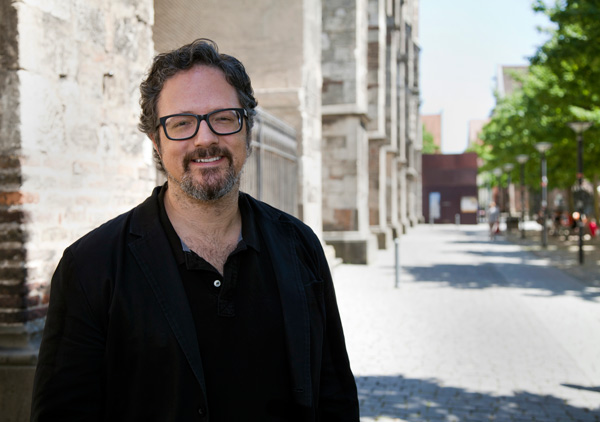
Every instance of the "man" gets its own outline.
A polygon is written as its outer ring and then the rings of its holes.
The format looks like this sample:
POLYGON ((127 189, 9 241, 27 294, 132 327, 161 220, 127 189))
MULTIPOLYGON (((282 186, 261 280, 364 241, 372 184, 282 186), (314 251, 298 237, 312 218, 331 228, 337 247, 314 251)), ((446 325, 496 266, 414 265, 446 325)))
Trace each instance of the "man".
POLYGON ((155 58, 146 80, 142 84, 140 129, 153 141, 157 162, 167 175, 167 184, 157 188, 145 202, 88 234, 66 249, 53 278, 48 314, 35 379, 31 420, 90 421, 358 421, 357 391, 349 364, 331 277, 320 243, 312 231, 299 220, 239 192, 240 175, 249 151, 250 134, 256 105, 250 80, 238 59, 218 53, 215 43, 202 39, 155 58))

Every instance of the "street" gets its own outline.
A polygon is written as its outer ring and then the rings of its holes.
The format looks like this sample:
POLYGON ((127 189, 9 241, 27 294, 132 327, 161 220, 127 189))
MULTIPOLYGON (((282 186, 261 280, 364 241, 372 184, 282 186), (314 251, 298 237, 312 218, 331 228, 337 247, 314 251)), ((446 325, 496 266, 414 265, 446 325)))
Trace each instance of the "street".
POLYGON ((375 264, 367 266, 342 264, 334 269, 334 279, 352 367, 357 381, 361 406, 361 421, 600 421, 600 288, 588 285, 549 265, 548 258, 538 257, 501 237, 495 241, 488 240, 487 226, 421 225, 411 229, 400 241, 401 270, 399 286, 395 288, 394 248, 380 252, 375 264))

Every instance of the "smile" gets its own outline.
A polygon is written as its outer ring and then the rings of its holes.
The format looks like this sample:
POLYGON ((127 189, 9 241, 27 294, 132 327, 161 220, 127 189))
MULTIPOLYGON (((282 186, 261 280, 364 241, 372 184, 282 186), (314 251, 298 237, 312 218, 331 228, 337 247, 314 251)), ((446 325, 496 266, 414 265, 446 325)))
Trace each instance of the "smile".
POLYGON ((223 158, 220 156, 217 157, 207 158, 193 159, 195 160, 191 160, 196 163, 209 163, 213 162, 218 161, 223 158))

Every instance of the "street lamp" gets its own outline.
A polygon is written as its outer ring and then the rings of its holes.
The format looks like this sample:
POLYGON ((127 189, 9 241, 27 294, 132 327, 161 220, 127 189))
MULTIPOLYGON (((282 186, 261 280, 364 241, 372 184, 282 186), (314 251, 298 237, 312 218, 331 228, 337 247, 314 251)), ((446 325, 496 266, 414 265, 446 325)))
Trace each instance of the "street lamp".
POLYGON ((502 210, 503 199, 502 190, 501 175, 502 177, 502 169, 500 168, 495 168, 492 172, 496 178, 498 185, 498 200, 499 214, 501 214, 502 210))
POLYGON ((517 161, 520 165, 520 187, 521 209, 521 238, 525 238, 525 188, 524 175, 525 175, 524 171, 525 163, 528 161, 529 157, 527 154, 520 154, 515 157, 517 161))
POLYGON ((510 163, 506 163, 503 167, 504 170, 507 174, 507 192, 508 212, 508 216, 510 219, 511 215, 511 197, 510 193, 511 179, 511 173, 510 173, 514 168, 514 164, 510 163))
POLYGON ((582 219, 584 211, 583 192, 583 133, 593 124, 590 122, 572 122, 567 124, 577 135, 577 172, 578 194, 579 198, 577 202, 577 206, 579 213, 578 225, 579 237, 579 263, 584 264, 583 241, 583 221, 582 219))
POLYGON ((547 174, 546 152, 551 148, 552 144, 548 142, 540 142, 535 145, 536 149, 540 152, 541 156, 541 171, 542 201, 541 205, 542 209, 542 245, 544 248, 547 247, 547 186, 548 183, 547 174))

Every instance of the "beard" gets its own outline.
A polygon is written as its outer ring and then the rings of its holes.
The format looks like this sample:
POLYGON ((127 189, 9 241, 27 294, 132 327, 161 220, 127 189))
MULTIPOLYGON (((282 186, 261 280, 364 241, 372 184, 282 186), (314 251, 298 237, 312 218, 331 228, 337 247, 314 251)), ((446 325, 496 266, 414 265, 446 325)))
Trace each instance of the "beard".
POLYGON ((218 200, 232 191, 234 187, 239 186, 242 171, 236 172, 233 163, 233 159, 231 153, 227 150, 214 146, 207 149, 199 149, 186 155, 183 160, 183 166, 184 170, 182 178, 179 182, 168 173, 168 176, 171 181, 179 185, 182 191, 190 197, 196 200, 206 202, 218 200), (223 156, 229 163, 224 175, 222 173, 223 169, 217 168, 200 169, 201 175, 201 180, 196 180, 190 169, 190 162, 195 159, 204 158, 210 156, 223 156))

